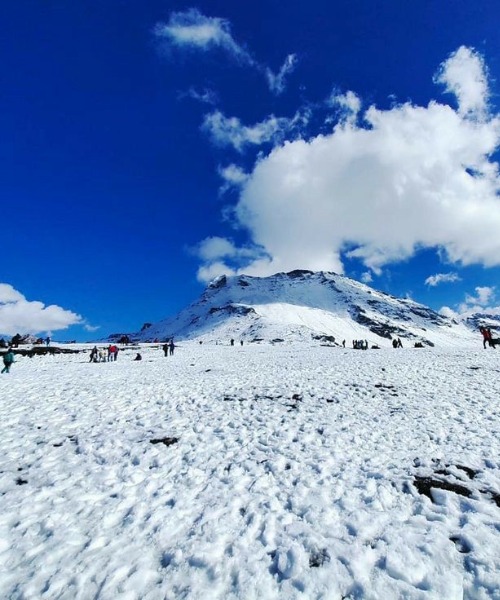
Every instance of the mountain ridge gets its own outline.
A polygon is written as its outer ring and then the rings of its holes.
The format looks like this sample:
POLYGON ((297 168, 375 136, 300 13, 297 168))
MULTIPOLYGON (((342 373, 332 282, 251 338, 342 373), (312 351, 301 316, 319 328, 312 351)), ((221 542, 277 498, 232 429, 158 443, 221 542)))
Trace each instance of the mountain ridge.
MULTIPOLYGON (((343 340, 349 347, 355 339, 365 339, 372 345, 387 347, 392 345, 392 340, 399 337, 405 345, 441 346, 448 347, 477 346, 480 341, 476 332, 477 321, 473 323, 474 331, 464 323, 442 315, 428 307, 409 299, 402 299, 370 287, 365 284, 336 273, 320 271, 296 270, 265 277, 242 275, 229 276, 222 275, 211 281, 199 298, 176 315, 146 326, 130 338, 139 341, 151 341, 171 338, 213 343, 226 342, 230 339, 242 340, 246 343, 294 341, 341 345, 343 340)), ((119 334, 114 334, 111 338, 116 339, 119 334)))

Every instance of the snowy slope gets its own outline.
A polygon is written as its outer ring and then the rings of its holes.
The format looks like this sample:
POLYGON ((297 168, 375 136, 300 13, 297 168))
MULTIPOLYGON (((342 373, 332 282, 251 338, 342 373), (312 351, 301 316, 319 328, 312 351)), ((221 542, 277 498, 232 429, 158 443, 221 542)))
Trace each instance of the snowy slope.
POLYGON ((407 299, 399 299, 343 276, 326 272, 295 271, 262 278, 246 276, 220 277, 213 281, 199 299, 174 317, 156 323, 135 335, 135 339, 144 341, 174 337, 178 340, 197 339, 204 341, 226 340, 232 338, 248 342, 281 340, 330 342, 352 344, 352 339, 366 339, 371 345, 390 346, 393 338, 398 337, 411 346, 417 341, 429 346, 451 347, 474 346, 478 344, 478 335, 465 325, 444 317, 427 307, 407 299))
POLYGON ((123 349, 115 363, 90 364, 86 354, 22 358, 0 380, 0 598, 12 600, 341 600, 432 600, 499 599, 500 582, 500 390, 497 350, 384 349, 366 352, 302 344, 228 346, 182 342, 167 359, 159 347, 141 347, 142 362, 132 362, 136 349, 123 349))

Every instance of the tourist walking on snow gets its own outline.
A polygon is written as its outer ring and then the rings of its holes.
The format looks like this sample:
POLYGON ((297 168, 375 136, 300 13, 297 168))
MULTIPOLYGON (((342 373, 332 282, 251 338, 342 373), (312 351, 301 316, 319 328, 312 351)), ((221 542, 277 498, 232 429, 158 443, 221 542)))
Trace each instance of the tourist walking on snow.
POLYGON ((174 340, 171 340, 169 346, 170 355, 173 355, 174 353, 175 345, 173 341, 174 340))
POLYGON ((480 331, 483 337, 483 348, 486 349, 486 344, 488 343, 491 347, 495 348, 494 347, 491 342, 492 338, 491 329, 489 328, 482 327, 481 326, 480 331))
POLYGON ((169 348, 169 344, 167 341, 163 346, 162 348, 164 352, 164 356, 166 357, 168 356, 169 348))
POLYGON ((10 348, 9 348, 7 352, 4 356, 3 359, 4 367, 1 373, 9 373, 11 365, 15 362, 14 358, 14 354, 10 348))

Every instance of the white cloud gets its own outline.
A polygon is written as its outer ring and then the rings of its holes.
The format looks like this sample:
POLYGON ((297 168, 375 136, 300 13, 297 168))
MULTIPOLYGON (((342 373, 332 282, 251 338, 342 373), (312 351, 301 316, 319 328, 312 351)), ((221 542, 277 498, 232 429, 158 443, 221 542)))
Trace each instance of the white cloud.
POLYGON ((249 175, 242 168, 234 164, 230 164, 225 167, 219 167, 218 171, 220 176, 224 180, 224 184, 220 187, 220 192, 223 193, 232 188, 238 188, 242 186, 247 180, 249 175))
POLYGON ((231 25, 226 19, 204 16, 198 9, 193 8, 183 12, 175 12, 171 14, 168 23, 158 23, 154 28, 154 35, 165 43, 179 47, 188 47, 204 51, 210 50, 214 48, 220 48, 236 59, 253 66, 254 61, 248 52, 235 41, 231 33, 231 25))
POLYGON ((253 262, 258 261, 262 256, 262 252, 259 248, 238 247, 229 239, 216 236, 205 238, 191 251, 202 260, 204 264, 199 270, 197 276, 200 281, 209 281, 222 274, 233 274, 238 271, 227 263, 229 262, 240 261, 253 262))
POLYGON ((8 303, 13 303, 24 300, 24 296, 14 289, 12 285, 3 283, 0 283, 0 305, 8 303))
POLYGON ((285 89, 285 79, 295 68, 298 61, 296 54, 291 54, 286 57, 285 61, 277 74, 274 74, 270 68, 265 68, 265 74, 267 78, 269 87, 270 90, 277 95, 281 94, 285 89))
POLYGON ((365 271, 367 272, 362 273, 361 277, 361 281, 366 284, 370 283, 373 281, 373 277, 371 272, 369 271, 365 271))
POLYGON ((206 88, 199 91, 191 87, 187 92, 183 92, 179 94, 180 98, 188 97, 198 101, 205 104, 214 105, 218 103, 218 97, 216 93, 212 90, 206 88))
POLYGON ((442 65, 434 81, 443 84, 447 91, 455 95, 457 100, 460 115, 471 115, 480 116, 485 113, 489 96, 487 70, 482 56, 470 48, 462 46, 449 57, 442 65))
POLYGON ((252 126, 244 126, 237 117, 226 117, 220 111, 216 111, 205 116, 202 126, 202 130, 208 134, 214 143, 220 146, 231 146, 241 153, 247 146, 252 145, 256 146, 271 142, 276 143, 297 126, 301 121, 301 117, 297 115, 292 119, 281 117, 275 117, 273 114, 263 121, 252 126))
POLYGON ((222 258, 235 256, 238 251, 233 243, 225 238, 215 236, 207 238, 200 243, 197 248, 197 253, 200 258, 205 261, 214 261, 222 258))
POLYGON ((495 294, 495 287, 484 286, 484 287, 475 287, 476 296, 466 295, 465 303, 468 305, 473 305, 486 306, 494 298, 495 294))
POLYGON ((227 166, 219 169, 219 173, 222 178, 226 181, 232 184, 237 185, 241 184, 248 179, 248 174, 244 172, 242 168, 234 164, 231 164, 227 166))
POLYGON ((326 104, 331 107, 336 108, 340 111, 340 120, 355 121, 361 109, 361 99, 353 91, 348 91, 344 94, 339 93, 338 91, 334 90, 331 95, 327 100, 326 104))
POLYGON ((198 270, 197 277, 200 282, 208 282, 212 280, 221 275, 234 275, 236 272, 221 261, 218 261, 201 266, 198 270))
POLYGON ((500 306, 494 306, 489 303, 495 302, 496 290, 495 286, 477 286, 475 290, 476 295, 466 294, 464 301, 453 309, 447 306, 442 307, 439 312, 445 316, 458 319, 464 319, 476 313, 485 313, 493 315, 500 315, 500 306))
POLYGON ((219 49, 241 64, 254 68, 265 76, 271 93, 278 95, 284 91, 286 78, 294 69, 297 63, 297 55, 289 54, 286 58, 278 73, 274 74, 270 68, 254 59, 250 52, 235 40, 231 32, 231 24, 227 19, 205 16, 197 8, 192 8, 186 11, 173 12, 167 23, 160 22, 155 25, 153 32, 164 52, 168 52, 172 48, 197 50, 204 52, 219 49))
MULTIPOLYGON (((243 186, 234 213, 238 225, 248 230, 252 242, 263 248, 269 257, 240 265, 240 271, 261 275, 298 268, 343 272, 342 255, 349 249, 347 256, 359 258, 367 268, 378 274, 384 265, 408 259, 420 248, 438 248, 445 260, 465 264, 500 265, 500 210, 498 165, 490 159, 500 143, 500 118, 482 111, 489 91, 473 84, 487 76, 475 73, 482 62, 475 53, 461 51, 458 59, 452 57, 441 66, 439 80, 448 84, 459 97, 459 110, 432 100, 426 107, 407 103, 384 110, 371 106, 359 116, 359 124, 343 119, 330 133, 305 140, 283 141, 266 156, 261 156, 243 186), (481 88, 482 97, 473 96, 481 88)), ((213 137, 242 149, 252 138, 254 143, 270 140, 276 143, 284 129, 271 120, 253 128, 244 128, 238 120, 226 120, 220 113, 210 121, 213 137)), ((357 105, 354 95, 344 101, 355 109, 357 105)))
POLYGON ((434 287, 442 283, 451 283, 461 281, 461 278, 455 273, 439 273, 434 275, 430 276, 425 280, 425 284, 431 287, 434 287))
POLYGON ((0 283, 0 333, 4 335, 10 335, 53 331, 65 329, 69 326, 82 323, 82 317, 79 315, 55 305, 46 306, 40 301, 29 301, 9 284, 0 283))
POLYGON ((456 311, 451 308, 447 306, 444 306, 438 311, 442 316, 453 319, 457 319, 461 317, 460 316, 456 311))

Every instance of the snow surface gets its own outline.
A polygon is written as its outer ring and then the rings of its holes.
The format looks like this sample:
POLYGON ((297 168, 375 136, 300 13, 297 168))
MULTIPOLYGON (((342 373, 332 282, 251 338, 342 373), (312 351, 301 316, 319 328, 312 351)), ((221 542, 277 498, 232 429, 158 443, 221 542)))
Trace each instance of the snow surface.
POLYGON ((500 598, 500 509, 495 500, 500 492, 499 350, 483 350, 479 338, 477 350, 388 349, 363 351, 298 344, 229 346, 189 343, 179 344, 173 357, 164 357, 160 346, 141 347, 142 362, 133 362, 137 349, 122 350, 116 363, 89 364, 87 354, 19 358, 9 374, 0 375, 0 599, 205 599, 425 599, 500 598), (428 497, 417 490, 415 476, 453 484, 458 492, 434 487, 428 497), (171 445, 150 441, 177 437, 171 445))

